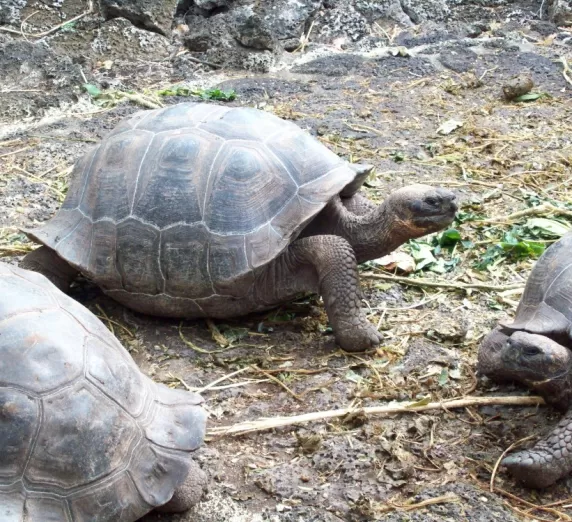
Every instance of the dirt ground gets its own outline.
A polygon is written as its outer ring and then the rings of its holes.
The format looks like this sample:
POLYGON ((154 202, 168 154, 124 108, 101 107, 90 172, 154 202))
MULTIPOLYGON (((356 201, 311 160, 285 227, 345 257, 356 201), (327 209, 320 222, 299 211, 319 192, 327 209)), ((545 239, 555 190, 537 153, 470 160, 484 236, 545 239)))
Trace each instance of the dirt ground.
MULTIPOLYGON (((374 201, 402 185, 418 181, 454 189, 462 205, 454 226, 464 242, 432 252, 439 263, 410 275, 439 282, 489 284, 489 291, 402 285, 374 275, 392 276, 376 262, 362 267, 365 308, 384 335, 384 345, 371 354, 345 354, 335 346, 320 299, 311 297, 266 314, 208 325, 205 321, 171 321, 139 315, 118 305, 85 280, 78 283, 72 295, 101 317, 121 340, 146 374, 173 387, 200 388, 231 373, 243 370, 204 392, 212 428, 265 417, 286 416, 352 406, 356 408, 428 398, 434 401, 469 395, 527 395, 526 389, 479 380, 474 374, 478 343, 499 319, 513 314, 521 290, 498 290, 503 285, 524 283, 535 259, 500 256, 482 266, 490 248, 524 219, 503 219, 491 225, 474 221, 511 214, 542 202, 571 205, 572 125, 571 82, 564 77, 561 56, 572 62, 571 38, 552 38, 537 28, 498 25, 473 39, 448 35, 446 31, 396 33, 387 48, 366 52, 311 51, 293 56, 289 65, 265 75, 213 72, 199 65, 192 74, 183 74, 163 61, 139 60, 131 66, 95 67, 84 71, 93 82, 127 85, 138 92, 149 92, 176 83, 233 89, 238 97, 229 104, 259 107, 296 122, 342 156, 375 164, 376 172, 365 188, 374 201), (539 98, 528 102, 507 102, 502 95, 502 84, 520 72, 532 76, 539 98), (452 119, 462 126, 443 135, 436 131, 452 119)), ((500 467, 492 494, 489 483, 494 465, 510 444, 532 435, 529 445, 559 418, 550 408, 488 406, 386 417, 357 415, 231 437, 211 437, 196 457, 210 477, 210 491, 204 502, 187 515, 148 515, 145 521, 419 521, 572 520, 572 478, 539 493, 521 488, 500 467)), ((48 220, 62 203, 72 163, 127 115, 143 108, 134 101, 103 108, 79 91, 61 103, 62 84, 23 88, 9 73, 0 79, 0 95, 12 105, 2 104, 0 135, 0 257, 14 264, 33 246, 17 229, 48 220)), ((189 98, 174 96, 162 98, 164 104, 181 103, 189 98)), ((410 254, 415 246, 400 249, 410 254)))

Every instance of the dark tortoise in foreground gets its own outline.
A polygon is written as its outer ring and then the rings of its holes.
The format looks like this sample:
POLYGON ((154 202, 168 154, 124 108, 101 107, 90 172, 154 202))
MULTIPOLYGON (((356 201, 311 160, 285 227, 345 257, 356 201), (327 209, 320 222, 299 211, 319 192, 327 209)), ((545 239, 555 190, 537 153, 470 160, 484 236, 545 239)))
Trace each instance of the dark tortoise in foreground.
POLYGON ((374 205, 358 192, 372 167, 350 165, 294 124, 263 111, 198 103, 185 103, 162 109, 140 112, 123 122, 76 164, 70 189, 60 211, 47 224, 25 232, 43 246, 26 257, 22 266, 43 273, 64 291, 79 271, 99 285, 106 294, 134 310, 152 315, 185 318, 225 318, 266 310, 310 292, 321 294, 338 344, 346 350, 364 350, 380 343, 380 335, 361 309, 357 264, 385 255, 408 240, 442 229, 452 222, 457 208, 451 191, 422 185, 406 186, 389 195, 381 205, 374 205))
POLYGON ((529 386, 542 396, 547 403, 566 413, 557 426, 542 440, 532 448, 509 455, 502 462, 515 477, 530 487, 541 488, 549 486, 572 471, 572 259, 572 233, 568 233, 547 249, 537 262, 530 275, 512 323, 502 323, 486 337, 480 348, 478 366, 479 372, 496 380, 514 380, 529 386))
POLYGON ((84 307, 61 292, 42 275, 0 263, 0 519, 4 522, 133 522, 155 508, 170 512, 185 510, 198 502, 206 484, 206 475, 190 457, 204 439, 206 416, 200 396, 155 383, 141 373, 128 353, 100 321, 84 307))

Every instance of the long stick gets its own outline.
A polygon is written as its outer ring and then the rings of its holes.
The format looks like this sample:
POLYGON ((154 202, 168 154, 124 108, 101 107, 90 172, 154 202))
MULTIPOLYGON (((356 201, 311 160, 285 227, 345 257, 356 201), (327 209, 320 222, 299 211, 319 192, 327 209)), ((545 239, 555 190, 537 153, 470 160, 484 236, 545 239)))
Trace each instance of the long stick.
POLYGON ((543 398, 536 396, 495 396, 491 397, 466 397, 461 399, 439 402, 434 402, 416 406, 414 402, 396 406, 382 406, 359 408, 346 408, 316 412, 287 417, 262 418, 254 421, 248 421, 229 426, 211 428, 207 434, 211 436, 219 436, 236 435, 251 432, 263 431, 279 427, 334 418, 342 417, 350 413, 361 412, 367 415, 388 415, 398 413, 414 413, 431 410, 464 408, 471 406, 493 405, 524 406, 536 406, 545 404, 543 398))
POLYGON ((360 275, 365 278, 376 279, 395 282, 412 286, 457 289, 470 289, 499 292, 524 288, 524 283, 519 283, 504 285, 496 285, 476 283, 450 283, 439 281, 433 281, 425 279, 415 279, 406 277, 378 274, 371 272, 365 272, 360 275))

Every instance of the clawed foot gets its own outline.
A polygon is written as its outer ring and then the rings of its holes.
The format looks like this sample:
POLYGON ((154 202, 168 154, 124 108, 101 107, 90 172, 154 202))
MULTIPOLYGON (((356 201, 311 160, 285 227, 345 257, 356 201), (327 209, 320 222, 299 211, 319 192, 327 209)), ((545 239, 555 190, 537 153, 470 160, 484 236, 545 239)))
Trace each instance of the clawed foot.
POLYGON ((346 323, 340 324, 335 330, 336 343, 345 351, 352 352, 366 351, 377 346, 381 343, 382 337, 375 327, 365 318, 357 325, 346 323))
POLYGON ((562 477, 569 473, 562 470, 553 455, 543 452, 535 452, 533 448, 532 450, 519 452, 511 455, 502 460, 501 464, 506 467, 513 476, 527 487, 540 489, 545 488, 553 484, 562 477))

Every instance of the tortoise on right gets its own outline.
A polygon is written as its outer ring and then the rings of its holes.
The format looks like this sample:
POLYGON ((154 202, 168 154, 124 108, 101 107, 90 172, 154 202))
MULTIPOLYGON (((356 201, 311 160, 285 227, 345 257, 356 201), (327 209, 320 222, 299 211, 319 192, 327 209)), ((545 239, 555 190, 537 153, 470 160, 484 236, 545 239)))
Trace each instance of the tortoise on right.
POLYGON ((525 384, 541 395, 547 403, 566 413, 564 417, 552 431, 532 448, 509 455, 502 462, 515 477, 529 487, 542 488, 549 486, 572 472, 572 263, 572 233, 568 233, 547 249, 537 262, 530 275, 512 323, 501 322, 482 342, 478 357, 478 372, 495 380, 512 380, 525 384))

